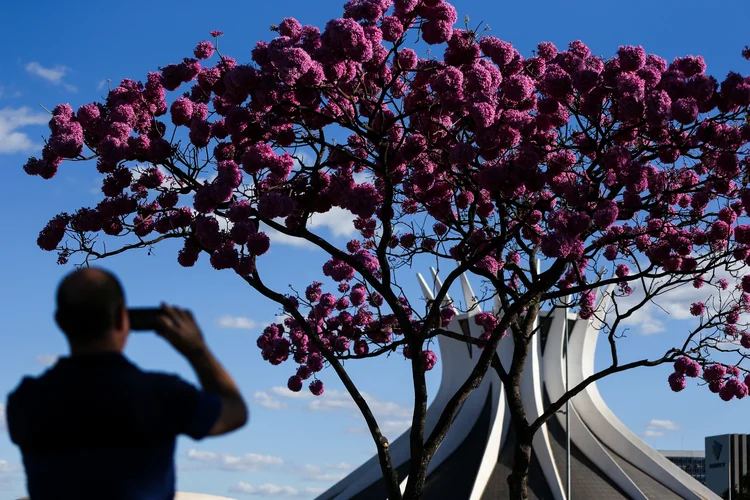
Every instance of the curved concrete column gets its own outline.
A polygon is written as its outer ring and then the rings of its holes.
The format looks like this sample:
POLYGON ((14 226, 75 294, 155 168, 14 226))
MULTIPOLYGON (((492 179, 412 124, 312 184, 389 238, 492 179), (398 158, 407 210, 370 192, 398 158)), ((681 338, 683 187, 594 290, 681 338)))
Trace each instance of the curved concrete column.
MULTIPOLYGON (((630 498, 640 500, 648 499, 637 482, 645 480, 643 476, 630 477, 624 469, 623 459, 642 471, 666 488, 688 500, 708 499, 719 500, 717 496, 641 440, 621 423, 602 400, 594 382, 571 400, 570 427, 571 442, 630 498)), ((481 500, 498 460, 501 451, 512 431, 505 392, 499 377, 492 371, 485 376, 479 388, 469 395, 428 469, 428 476, 462 444, 480 417, 487 395, 491 395, 491 409, 489 433, 484 447, 476 450, 482 456, 476 471, 456 479, 473 482, 469 500, 481 500)), ((535 419, 544 412, 544 389, 553 402, 565 393, 565 373, 563 353, 563 324, 569 318, 561 308, 549 312, 549 332, 543 353, 538 334, 533 337, 521 385, 522 398, 530 419, 535 419)), ((481 351, 460 341, 441 336, 439 340, 442 376, 440 387, 426 414, 426 435, 431 432, 447 403, 471 373, 481 351)), ((568 350, 571 386, 578 384, 594 373, 594 357, 598 335, 608 308, 612 287, 602 293, 594 318, 587 320, 576 319, 570 333, 568 350)), ((358 494, 381 478, 378 456, 374 456, 322 495, 320 499, 348 500, 357 498, 358 494)), ((550 437, 545 425, 534 437, 533 448, 544 478, 555 500, 565 499, 564 490, 552 449, 550 437)), ((478 338, 482 331, 473 321, 473 317, 481 308, 465 275, 461 277, 462 296, 470 312, 456 317, 448 327, 452 331, 478 338)), ((391 455, 395 468, 403 465, 409 458, 409 429, 391 443, 391 455)), ((498 354, 504 367, 509 368, 513 352, 513 339, 510 335, 500 341, 498 354)), ((425 298, 434 300, 432 288, 418 275, 425 298)), ((433 278, 436 289, 443 285, 433 270, 433 278)), ((564 428, 564 417, 559 413, 555 416, 564 428)), ((452 304, 452 300, 446 296, 444 305, 452 304)), ((405 477, 401 484, 402 491, 407 481, 405 477)), ((500 309, 495 299, 495 313, 500 309)))

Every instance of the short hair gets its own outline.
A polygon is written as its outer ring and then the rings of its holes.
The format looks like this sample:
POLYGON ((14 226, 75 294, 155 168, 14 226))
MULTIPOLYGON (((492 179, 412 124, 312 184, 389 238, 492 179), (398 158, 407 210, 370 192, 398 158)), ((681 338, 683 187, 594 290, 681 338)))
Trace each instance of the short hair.
POLYGON ((81 344, 89 343, 106 338, 108 334, 118 323, 118 316, 125 304, 125 298, 122 286, 116 277, 110 272, 97 268, 82 268, 68 274, 61 282, 57 291, 57 304, 56 319, 58 324, 70 342, 81 344))

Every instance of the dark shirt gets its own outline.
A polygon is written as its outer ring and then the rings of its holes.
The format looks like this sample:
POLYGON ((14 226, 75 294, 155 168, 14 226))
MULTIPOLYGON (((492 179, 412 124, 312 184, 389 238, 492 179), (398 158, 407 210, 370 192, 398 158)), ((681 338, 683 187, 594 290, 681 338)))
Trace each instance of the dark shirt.
POLYGON ((26 472, 28 492, 33 500, 63 499, 88 500, 172 500, 175 492, 175 475, 174 456, 176 436, 184 434, 198 440, 205 437, 218 419, 221 404, 218 396, 200 390, 175 375, 142 371, 119 353, 108 353, 62 358, 39 378, 25 377, 15 391, 9 395, 6 410, 7 425, 12 441, 20 447, 26 472))

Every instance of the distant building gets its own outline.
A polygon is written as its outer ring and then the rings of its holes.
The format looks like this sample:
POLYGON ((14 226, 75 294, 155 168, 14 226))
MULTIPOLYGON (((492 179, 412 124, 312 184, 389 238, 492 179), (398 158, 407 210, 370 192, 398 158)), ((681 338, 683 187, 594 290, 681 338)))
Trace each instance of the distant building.
POLYGON ((748 473, 748 434, 727 434, 725 435, 705 437, 706 477, 706 486, 718 495, 722 495, 725 491, 733 489, 740 490, 740 479, 748 473))
POLYGON ((704 485, 706 482, 706 453, 702 450, 696 450, 692 451, 688 450, 664 450, 660 452, 668 459, 704 485))

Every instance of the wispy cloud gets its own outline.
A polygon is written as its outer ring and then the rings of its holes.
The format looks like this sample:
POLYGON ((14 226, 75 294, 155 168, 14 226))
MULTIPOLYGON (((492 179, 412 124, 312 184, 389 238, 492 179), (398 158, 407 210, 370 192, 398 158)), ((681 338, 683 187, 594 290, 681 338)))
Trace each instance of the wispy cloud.
MULTIPOLYGON (((254 394, 254 399, 261 407, 273 410, 283 410, 293 408, 284 400, 296 400, 306 402, 304 408, 310 411, 321 412, 327 412, 344 411, 351 417, 361 421, 361 414, 350 396, 347 392, 332 390, 326 390, 322 396, 315 396, 307 391, 294 392, 285 387, 275 386, 266 391, 259 391, 254 394)), ((362 393, 378 422, 382 431, 386 434, 399 434, 406 430, 411 424, 412 409, 395 402, 382 401, 366 393, 362 393)), ((363 424, 346 429, 348 433, 357 434, 366 433, 367 429, 363 424)))
POLYGON ((5 490, 16 489, 21 478, 19 473, 23 470, 20 465, 12 465, 5 460, 0 459, 0 490, 5 490))
MULTIPOLYGON (((379 421, 378 424, 380 429, 384 434, 389 435, 400 434, 407 430, 411 425, 411 420, 407 419, 401 420, 389 420, 379 421)), ((351 427, 347 429, 347 432, 353 434, 364 434, 369 432, 368 428, 363 425, 361 426, 351 427)))
MULTIPOLYGON (((627 328, 641 335, 652 335, 664 332, 675 327, 671 322, 676 321, 694 320, 689 310, 690 303, 703 302, 710 303, 710 297, 728 296, 732 291, 733 283, 737 281, 729 273, 722 270, 717 270, 715 280, 726 277, 730 283, 730 289, 721 293, 713 286, 705 286, 701 288, 695 288, 689 283, 674 287, 662 292, 632 314, 621 323, 623 329, 627 328)), ((634 291, 629 297, 618 297, 616 301, 621 315, 641 302, 645 296, 642 285, 633 285, 634 291)), ((660 286, 659 282, 644 281, 647 287, 656 287, 660 286)), ((678 327, 686 330, 689 326, 687 322, 678 327)), ((740 277, 743 272, 739 272, 740 277)))
POLYGON ((667 430, 679 430, 680 426, 675 423, 674 421, 668 420, 652 419, 649 424, 649 427, 662 429, 667 430))
POLYGON ((30 126, 44 125, 49 122, 50 116, 45 113, 31 111, 28 107, 14 108, 7 107, 0 109, 0 154, 4 153, 9 154, 27 152, 41 149, 43 144, 35 142, 25 133, 18 130, 30 126))
POLYGON ((647 426, 645 431, 641 433, 644 437, 659 437, 664 436, 666 432, 679 430, 680 426, 673 421, 669 420, 656 419, 652 419, 647 426))
POLYGON ((271 396, 267 392, 263 391, 256 391, 254 394, 254 398, 259 405, 264 408, 278 410, 287 408, 287 404, 280 400, 271 396))
POLYGON ((43 354, 35 357, 35 361, 39 364, 45 367, 51 366, 56 363, 60 356, 49 354, 43 354))
POLYGON ((242 316, 238 316, 224 315, 219 318, 218 322, 218 326, 221 328, 248 329, 254 329, 262 325, 261 324, 246 317, 242 316))
POLYGON ((191 461, 198 462, 209 468, 216 468, 224 470, 250 472, 255 472, 269 466, 273 466, 282 465, 284 462, 282 458, 276 456, 247 453, 242 455, 224 454, 207 451, 202 451, 195 449, 190 449, 187 453, 187 458, 191 461))
POLYGON ((1 403, 0 404, 0 430, 1 430, 5 429, 6 425, 6 423, 5 404, 1 403))
POLYGON ((21 468, 19 465, 12 465, 8 462, 4 460, 0 459, 0 474, 20 472, 21 468))
POLYGON ((53 85, 62 87, 70 92, 74 92, 77 90, 75 86, 69 84, 63 81, 63 79, 70 70, 67 66, 60 65, 53 67, 44 67, 39 62, 33 61, 26 64, 24 68, 27 72, 44 80, 53 85))
MULTIPOLYGON (((321 234, 320 229, 324 229, 335 237, 350 237, 356 233, 353 223, 355 216, 350 212, 339 207, 335 207, 327 212, 313 214, 308 222, 307 227, 317 234, 321 234)), ((319 247, 304 239, 286 235, 263 225, 262 230, 266 232, 273 243, 286 245, 313 250, 319 247)), ((284 224, 284 219, 279 219, 275 221, 284 224)))
POLYGON ((300 469, 302 479, 309 481, 333 483, 339 481, 345 477, 350 469, 338 469, 330 470, 330 467, 307 464, 300 469))
POLYGON ((264 484, 256 486, 242 481, 232 485, 229 489, 230 492, 256 496, 260 496, 268 498, 275 498, 306 497, 316 496, 325 491, 325 488, 317 488, 309 487, 301 488, 296 488, 289 486, 283 486, 271 484, 264 484))

